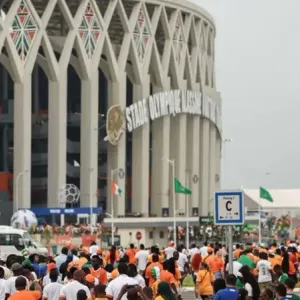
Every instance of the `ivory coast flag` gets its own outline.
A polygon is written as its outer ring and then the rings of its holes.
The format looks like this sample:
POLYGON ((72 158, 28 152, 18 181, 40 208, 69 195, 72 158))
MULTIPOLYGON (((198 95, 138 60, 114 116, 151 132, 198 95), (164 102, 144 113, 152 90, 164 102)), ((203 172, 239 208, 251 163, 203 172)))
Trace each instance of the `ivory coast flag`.
POLYGON ((122 191, 119 187, 115 182, 112 182, 112 194, 115 195, 121 196, 122 191))

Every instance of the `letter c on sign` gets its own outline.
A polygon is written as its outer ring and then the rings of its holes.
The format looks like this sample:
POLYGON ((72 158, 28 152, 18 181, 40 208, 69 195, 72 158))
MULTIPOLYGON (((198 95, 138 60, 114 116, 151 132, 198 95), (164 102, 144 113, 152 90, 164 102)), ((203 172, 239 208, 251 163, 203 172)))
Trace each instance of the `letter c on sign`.
POLYGON ((226 204, 226 209, 227 211, 231 211, 232 209, 229 205, 233 204, 232 203, 231 201, 227 201, 226 204))

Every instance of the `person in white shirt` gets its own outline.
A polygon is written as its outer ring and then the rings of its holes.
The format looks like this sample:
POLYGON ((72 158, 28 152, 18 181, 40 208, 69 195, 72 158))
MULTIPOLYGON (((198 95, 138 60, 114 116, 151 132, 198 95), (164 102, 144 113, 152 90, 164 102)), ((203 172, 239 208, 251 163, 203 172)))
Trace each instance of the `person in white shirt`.
POLYGON ((191 261, 193 257, 196 253, 200 253, 200 251, 196 246, 196 244, 192 244, 191 246, 191 250, 190 248, 188 254, 190 258, 190 259, 191 261))
POLYGON ((260 259, 261 259, 257 264, 256 268, 258 269, 258 283, 267 283, 272 282, 272 277, 271 273, 272 269, 272 265, 268 260, 268 254, 263 252, 262 251, 259 255, 260 259))
POLYGON ((0 300, 5 300, 5 294, 6 280, 4 279, 5 275, 5 271, 3 267, 1 265, 0 267, 0 300))
POLYGON ((67 247, 63 247, 61 251, 61 254, 59 255, 55 258, 54 259, 56 263, 57 269, 59 270, 62 263, 64 263, 66 261, 68 253, 68 249, 67 247))
POLYGON ((207 242, 204 242, 204 244, 200 249, 200 253, 202 257, 203 257, 207 256, 208 252, 207 253, 208 247, 208 246, 207 242))
POLYGON ((173 257, 173 254, 176 250, 174 246, 174 242, 172 240, 169 244, 169 248, 168 246, 164 251, 166 258, 167 259, 171 259, 169 258, 173 257))
MULTIPOLYGON (((114 279, 110 282, 109 283, 106 289, 106 298, 114 300, 117 299, 124 285, 133 286, 139 285, 138 284, 138 283, 135 279, 131 278, 127 275, 128 271, 128 267, 126 263, 119 262, 118 269, 119 276, 114 279)), ((127 293, 120 299, 123 300, 127 300, 127 293)))
POLYGON ((90 256, 97 255, 97 251, 99 248, 96 243, 96 242, 93 241, 91 244, 91 246, 89 248, 89 253, 92 255, 90 256))
POLYGON ((136 253, 135 257, 137 261, 137 266, 140 273, 141 274, 145 271, 148 260, 149 253, 145 248, 143 244, 140 245, 140 250, 136 253))
POLYGON ((138 274, 136 265, 134 264, 129 264, 128 267, 128 276, 136 280, 138 283, 142 288, 146 287, 145 280, 140 274, 138 274))
POLYGON ((51 283, 45 286, 43 292, 43 300, 55 300, 59 299, 60 293, 62 286, 61 284, 57 282, 59 276, 58 273, 57 269, 52 269, 49 274, 49 277, 51 281, 51 283))
POLYGON ((77 293, 79 290, 83 290, 86 292, 88 299, 92 296, 91 295, 90 291, 86 285, 84 285, 85 279, 85 272, 81 270, 76 270, 73 276, 73 280, 65 285, 61 288, 60 293, 59 300, 73 300, 77 299, 77 293))
MULTIPOLYGON (((233 257, 233 271, 232 273, 237 277, 240 275, 239 271, 242 267, 243 265, 239 262, 238 262, 236 257, 233 257)), ((229 272, 229 263, 227 263, 226 267, 226 271, 229 272)))
MULTIPOLYGON (((14 263, 11 267, 12 273, 13 271, 13 276, 6 280, 5 288, 5 292, 6 296, 10 295, 16 292, 17 291, 15 285, 16 280, 19 276, 23 276, 25 278, 22 274, 23 274, 23 269, 22 265, 18 263, 14 263)), ((27 286, 29 285, 28 280, 26 277, 27 286)))

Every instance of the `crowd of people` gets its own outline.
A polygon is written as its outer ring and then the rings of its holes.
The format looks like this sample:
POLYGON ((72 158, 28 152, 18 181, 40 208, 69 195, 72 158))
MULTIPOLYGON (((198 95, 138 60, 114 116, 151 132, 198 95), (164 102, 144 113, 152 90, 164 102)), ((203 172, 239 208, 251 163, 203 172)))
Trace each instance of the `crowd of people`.
POLYGON ((41 263, 39 254, 32 254, 27 257, 15 257, 6 261, 0 260, 0 300, 31 300, 35 299, 60 300, 84 300, 88 299, 101 300, 107 299, 112 300, 172 300, 181 299, 182 284, 187 277, 192 278, 194 283, 194 299, 237 300, 273 300, 300 299, 294 292, 295 287, 298 281, 298 261, 300 262, 300 248, 298 244, 292 242, 287 245, 280 245, 274 244, 267 247, 263 244, 259 246, 249 245, 236 245, 231 249, 234 259, 231 267, 228 262, 228 250, 225 245, 204 243, 203 247, 196 247, 195 243, 189 250, 182 245, 175 248, 174 243, 170 242, 168 247, 160 249, 157 245, 147 249, 141 244, 138 249, 132 244, 126 250, 112 246, 107 252, 101 249, 94 241, 89 247, 70 248, 64 247, 59 255, 46 258, 46 263, 41 263))

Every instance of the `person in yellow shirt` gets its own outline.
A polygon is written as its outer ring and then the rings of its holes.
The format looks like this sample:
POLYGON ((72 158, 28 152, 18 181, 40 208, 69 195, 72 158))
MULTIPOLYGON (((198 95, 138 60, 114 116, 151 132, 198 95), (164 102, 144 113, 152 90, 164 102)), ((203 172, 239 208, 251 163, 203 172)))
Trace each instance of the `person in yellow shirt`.
POLYGON ((201 296, 201 299, 210 299, 213 294, 213 288, 212 283, 214 280, 214 276, 211 272, 207 263, 206 262, 202 262, 200 266, 200 270, 197 274, 196 285, 196 290, 197 294, 201 296))

